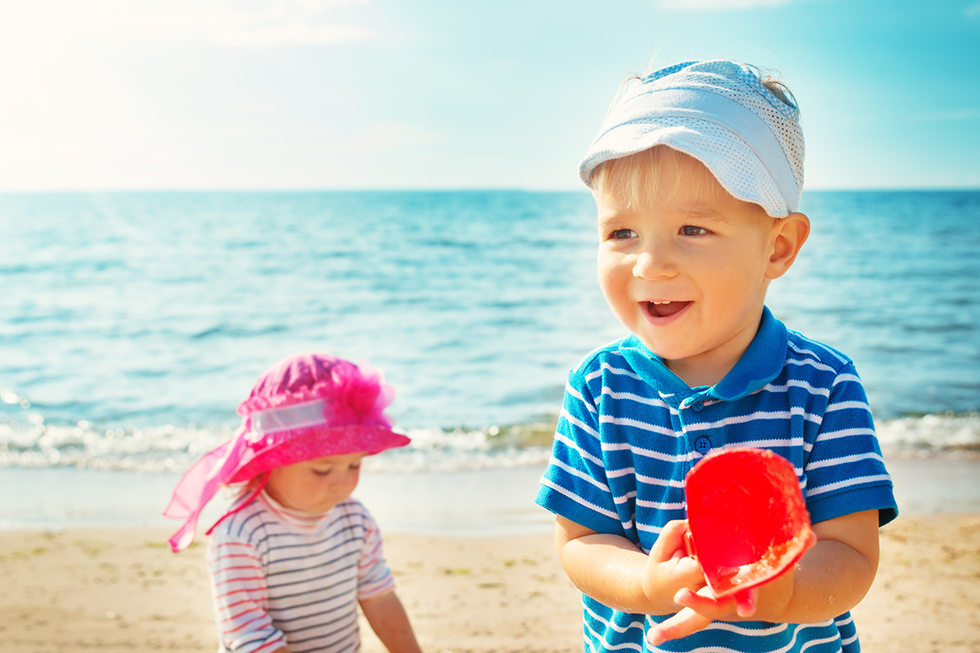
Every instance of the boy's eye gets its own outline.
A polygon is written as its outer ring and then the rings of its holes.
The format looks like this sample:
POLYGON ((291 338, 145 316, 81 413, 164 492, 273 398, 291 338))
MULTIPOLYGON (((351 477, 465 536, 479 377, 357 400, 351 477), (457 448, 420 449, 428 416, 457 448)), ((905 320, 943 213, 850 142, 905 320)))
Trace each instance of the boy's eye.
POLYGON ((354 463, 349 466, 349 468, 352 470, 358 470, 360 467, 360 463, 354 463))
POLYGON ((330 474, 333 468, 329 468, 324 470, 312 469, 313 473, 319 476, 326 476, 330 474))
POLYGON ((684 236, 699 236, 708 234, 709 232, 707 229, 700 227, 692 225, 686 225, 681 228, 680 233, 684 236))
POLYGON ((617 229, 611 233, 611 238, 617 240, 627 239, 632 238, 637 236, 636 232, 630 229, 617 229))

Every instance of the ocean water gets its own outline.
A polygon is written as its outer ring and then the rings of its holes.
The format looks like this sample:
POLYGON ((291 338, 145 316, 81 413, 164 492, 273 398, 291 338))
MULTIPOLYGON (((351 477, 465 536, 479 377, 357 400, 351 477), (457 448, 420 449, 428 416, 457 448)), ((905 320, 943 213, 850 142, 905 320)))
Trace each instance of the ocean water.
MULTIPOLYGON (((568 369, 590 350, 624 334, 599 293, 595 272, 594 206, 588 193, 471 192, 144 193, 0 195, 0 468, 87 468, 176 473, 232 433, 238 421, 235 410, 259 373, 286 355, 315 348, 380 367, 399 394, 391 410, 398 426, 414 438, 412 447, 371 459, 372 468, 391 473, 541 465, 547 458, 547 444, 568 369)), ((813 223, 811 237, 790 274, 772 284, 768 304, 790 327, 838 348, 854 359, 868 391, 883 448, 890 456, 979 456, 980 436, 980 191, 808 192, 802 203, 813 223)))

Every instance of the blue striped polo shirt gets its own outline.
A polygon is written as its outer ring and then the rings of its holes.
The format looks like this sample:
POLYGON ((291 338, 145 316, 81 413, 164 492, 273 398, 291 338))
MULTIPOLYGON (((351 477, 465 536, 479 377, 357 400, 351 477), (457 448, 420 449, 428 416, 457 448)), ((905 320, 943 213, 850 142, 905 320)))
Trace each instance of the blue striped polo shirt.
MULTIPOLYGON (((570 373, 549 465, 541 481, 536 503, 555 513, 597 532, 623 536, 648 553, 666 522, 685 518, 684 477, 691 468, 709 450, 739 446, 769 449, 793 463, 813 523, 876 508, 882 525, 898 515, 891 482, 883 462, 865 392, 852 362, 845 355, 788 329, 765 308, 757 335, 734 368, 715 386, 690 388, 634 335, 592 352, 570 373)), ((716 622, 700 632, 653 649, 660 651, 710 651, 854 653, 860 650, 856 630, 849 614, 822 623, 797 625, 762 622, 716 622)), ((650 624, 668 618, 618 612, 584 595, 584 633, 587 652, 648 650, 643 636, 650 624)))

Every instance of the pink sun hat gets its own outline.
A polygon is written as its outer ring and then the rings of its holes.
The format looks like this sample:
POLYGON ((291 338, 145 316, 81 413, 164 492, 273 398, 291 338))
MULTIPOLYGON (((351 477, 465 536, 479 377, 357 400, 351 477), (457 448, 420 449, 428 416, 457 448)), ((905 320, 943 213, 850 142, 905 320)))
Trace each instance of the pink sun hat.
MULTIPOLYGON (((286 358, 262 374, 237 412, 243 417, 242 427, 231 439, 201 457, 181 478, 163 515, 170 518, 184 520, 182 526, 168 541, 174 553, 184 549, 194 540, 199 515, 221 486, 247 482, 261 475, 266 475, 253 491, 252 497, 261 491, 271 469, 323 457, 355 453, 376 454, 388 449, 408 445, 410 439, 391 430, 393 421, 382 412, 393 400, 395 393, 392 387, 384 383, 382 373, 327 354, 305 353, 286 358)), ((223 515, 208 532, 230 514, 232 510, 223 515)))

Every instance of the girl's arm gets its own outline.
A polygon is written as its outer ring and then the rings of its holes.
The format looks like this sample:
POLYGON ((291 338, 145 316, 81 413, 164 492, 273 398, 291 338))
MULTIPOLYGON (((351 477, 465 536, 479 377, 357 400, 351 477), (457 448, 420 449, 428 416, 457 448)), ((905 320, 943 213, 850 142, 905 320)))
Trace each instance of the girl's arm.
POLYGON ((686 521, 671 521, 663 529, 649 555, 645 554, 629 540, 620 536, 598 533, 558 515, 556 519, 556 545, 561 564, 569 578, 582 592, 605 605, 624 612, 660 615, 677 612, 683 607, 674 602, 674 596, 682 589, 697 590, 706 585, 698 563, 685 555, 683 541, 687 526, 686 521))
MULTIPOLYGON (((878 510, 868 510, 814 524, 817 542, 803 557, 795 568, 775 581, 759 588, 756 610, 750 614, 742 612, 743 618, 781 623, 818 623, 839 616, 856 606, 870 588, 876 574, 879 559, 878 510)), ((686 590, 679 591, 674 599, 686 608, 650 631, 648 636, 654 645, 691 634, 715 620, 740 620, 732 599, 718 601, 711 596, 708 589, 696 593, 686 590)))
POLYGON ((371 598, 361 600, 360 605, 363 612, 373 630, 390 653, 422 653, 416 640, 407 615, 400 601, 393 590, 371 598))
POLYGON ((230 650, 253 651, 257 653, 278 653, 285 650, 286 641, 283 633, 275 627, 267 611, 268 595, 267 583, 259 556, 254 547, 249 543, 226 538, 224 532, 213 535, 208 548, 208 563, 212 593, 212 600, 216 624, 223 648, 230 650))

